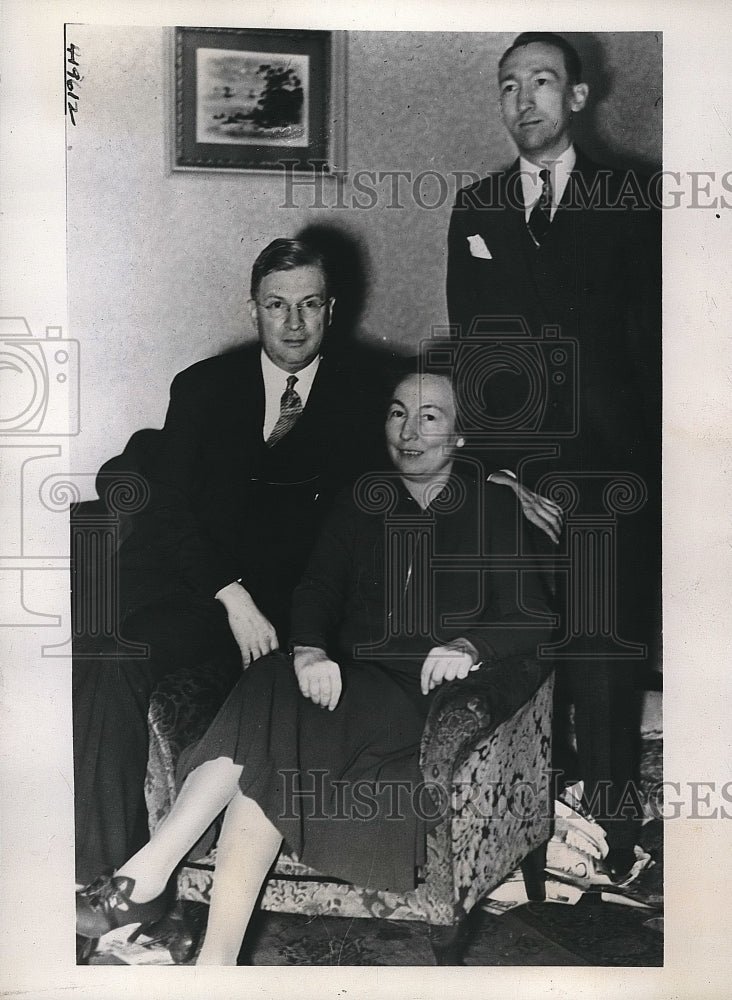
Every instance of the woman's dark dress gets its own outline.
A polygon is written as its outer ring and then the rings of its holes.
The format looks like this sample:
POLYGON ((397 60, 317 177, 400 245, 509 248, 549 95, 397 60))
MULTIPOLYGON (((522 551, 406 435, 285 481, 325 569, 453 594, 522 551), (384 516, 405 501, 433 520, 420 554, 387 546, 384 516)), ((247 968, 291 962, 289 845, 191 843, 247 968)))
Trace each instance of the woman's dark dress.
POLYGON ((336 504, 293 599, 292 644, 321 647, 340 667, 344 689, 335 711, 328 711, 300 694, 291 660, 280 653, 264 657, 248 668, 202 740, 187 751, 182 767, 183 776, 207 760, 224 756, 244 766, 239 784, 244 794, 256 800, 284 837, 286 849, 320 872, 364 887, 402 891, 414 887, 415 867, 424 859, 425 825, 435 820, 436 802, 424 790, 418 763, 420 741, 432 696, 420 694, 421 665, 431 648, 462 636, 474 643, 484 664, 514 653, 531 655, 551 634, 543 579, 531 567, 518 572, 516 558, 488 571, 487 556, 517 556, 520 512, 511 490, 457 474, 424 512, 393 473, 367 477, 336 504))

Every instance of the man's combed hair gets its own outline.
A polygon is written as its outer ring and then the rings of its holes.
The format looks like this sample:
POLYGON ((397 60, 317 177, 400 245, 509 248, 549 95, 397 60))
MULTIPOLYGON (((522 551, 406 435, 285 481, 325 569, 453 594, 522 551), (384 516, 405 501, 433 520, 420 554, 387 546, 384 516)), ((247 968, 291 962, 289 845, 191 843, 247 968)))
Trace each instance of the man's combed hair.
POLYGON ((302 267, 313 266, 320 268, 326 277, 327 283, 327 268, 325 260, 321 253, 305 242, 293 239, 279 238, 269 244, 257 257, 252 268, 250 293, 252 300, 256 298, 261 283, 268 274, 281 271, 287 271, 302 267))
POLYGON ((533 43, 539 43, 556 48, 562 52, 569 83, 573 85, 582 82, 582 64, 579 55, 574 47, 560 35, 549 32, 525 32, 518 35, 511 45, 503 54, 499 62, 499 73, 507 58, 516 50, 533 43))

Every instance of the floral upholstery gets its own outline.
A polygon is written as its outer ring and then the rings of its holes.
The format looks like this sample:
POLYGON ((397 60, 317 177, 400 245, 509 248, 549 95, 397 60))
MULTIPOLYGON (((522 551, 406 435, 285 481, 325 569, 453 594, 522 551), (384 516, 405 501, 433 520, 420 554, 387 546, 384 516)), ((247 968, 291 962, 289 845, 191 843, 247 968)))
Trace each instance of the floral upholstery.
MULTIPOLYGON (((433 703, 422 739, 421 766, 427 788, 448 797, 449 806, 439 824, 428 834, 426 864, 417 888, 405 894, 367 890, 326 878, 289 857, 281 855, 261 901, 262 908, 288 913, 422 920, 432 925, 453 926, 534 850, 546 843, 551 835, 552 809, 550 753, 553 675, 548 666, 517 658, 483 669, 440 690, 433 703)), ((166 679, 154 695, 149 713, 150 751, 146 789, 152 831, 169 810, 175 795, 174 767, 182 748, 201 736, 236 679, 230 664, 211 664, 205 672, 184 672, 166 679)), ((194 847, 178 879, 181 898, 207 902, 215 859, 215 848, 202 856, 206 845, 194 847)))
POLYGON ((153 695, 148 715, 149 751, 145 790, 151 834, 169 811, 176 796, 176 766, 181 753, 185 748, 203 735, 241 674, 241 664, 216 659, 195 670, 187 669, 166 677, 159 685, 153 695))

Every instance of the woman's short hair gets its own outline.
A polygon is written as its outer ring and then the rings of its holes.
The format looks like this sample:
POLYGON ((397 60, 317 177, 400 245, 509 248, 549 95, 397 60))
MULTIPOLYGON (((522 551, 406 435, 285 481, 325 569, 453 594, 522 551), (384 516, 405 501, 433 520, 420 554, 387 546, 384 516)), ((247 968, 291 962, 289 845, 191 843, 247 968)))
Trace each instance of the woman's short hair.
MULTIPOLYGON (((452 373, 444 368, 430 365, 423 353, 415 356, 402 357, 395 360, 391 367, 389 374, 389 385, 388 402, 392 399, 398 386, 407 378, 413 375, 420 376, 429 375, 446 378, 452 386, 456 417, 455 431, 461 434, 464 423, 461 411, 461 404, 452 373)), ((432 346, 437 342, 431 341, 432 346)))

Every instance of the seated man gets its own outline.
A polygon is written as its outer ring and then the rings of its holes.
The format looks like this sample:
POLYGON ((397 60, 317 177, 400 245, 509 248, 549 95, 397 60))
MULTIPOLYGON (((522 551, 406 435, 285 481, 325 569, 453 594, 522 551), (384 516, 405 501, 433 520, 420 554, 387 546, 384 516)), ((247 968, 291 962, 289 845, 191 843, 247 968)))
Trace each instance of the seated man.
MULTIPOLYGON (((73 684, 77 882, 114 869, 149 839, 144 787, 148 748, 147 716, 152 689, 167 674, 215 661, 232 663, 232 685, 240 668, 278 648, 280 638, 287 635, 290 598, 333 497, 363 471, 383 467, 379 386, 365 386, 353 367, 323 345, 334 307, 322 255, 301 241, 277 239, 259 255, 252 270, 250 312, 261 342, 197 364, 175 377, 164 428, 143 470, 151 495, 119 553, 117 563, 121 597, 120 636, 149 646, 148 657, 95 659, 96 650, 76 645, 73 684)), ((529 518, 540 499, 527 492, 519 498, 529 518)))
POLYGON ((375 467, 382 448, 375 419, 381 409, 345 362, 324 349, 324 341, 334 308, 322 255, 302 242, 278 238, 259 255, 252 270, 250 312, 260 342, 196 364, 174 378, 165 426, 143 472, 151 491, 148 505, 134 518, 134 529, 118 554, 122 638, 147 644, 149 657, 94 659, 95 649, 75 648, 73 691, 77 880, 83 882, 101 871, 111 871, 148 839, 147 816, 143 793, 148 748, 147 715, 152 687, 167 673, 221 658, 232 660, 232 684, 238 667, 278 648, 278 636, 286 635, 290 596, 332 497, 362 470, 375 467))

